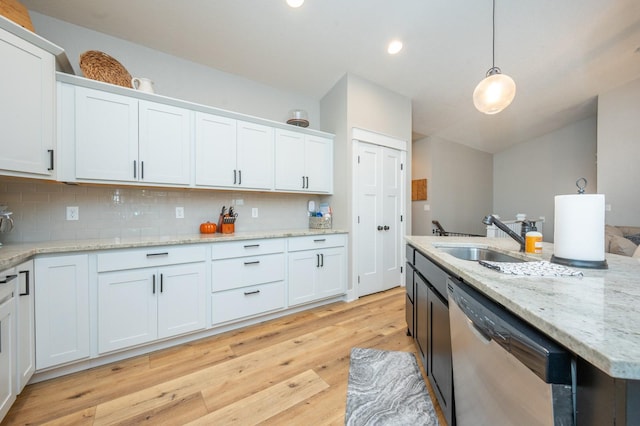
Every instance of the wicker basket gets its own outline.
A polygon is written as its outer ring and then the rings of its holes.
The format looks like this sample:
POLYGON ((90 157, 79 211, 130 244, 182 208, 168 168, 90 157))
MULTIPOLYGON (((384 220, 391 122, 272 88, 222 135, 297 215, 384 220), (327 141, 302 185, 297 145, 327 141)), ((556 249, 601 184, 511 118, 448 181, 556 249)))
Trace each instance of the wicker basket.
POLYGON ((332 227, 332 218, 330 217, 309 217, 309 229, 331 229, 332 227))
POLYGON ((125 87, 132 88, 132 77, 125 67, 116 60, 104 52, 91 50, 85 52, 80 55, 80 67, 85 77, 95 80, 125 87))

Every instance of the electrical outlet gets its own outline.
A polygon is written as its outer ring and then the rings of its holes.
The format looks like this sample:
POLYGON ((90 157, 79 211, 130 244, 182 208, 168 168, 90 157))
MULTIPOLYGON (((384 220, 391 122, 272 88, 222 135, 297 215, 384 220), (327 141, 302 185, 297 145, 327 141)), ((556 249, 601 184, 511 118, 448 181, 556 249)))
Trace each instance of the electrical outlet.
POLYGON ((67 206, 66 209, 66 220, 71 221, 75 221, 79 220, 79 207, 77 206, 67 206))
POLYGON ((258 218, 258 208, 252 208, 252 218, 258 218))
POLYGON ((183 219, 184 217, 184 207, 176 207, 176 211, 175 209, 176 214, 176 218, 179 219, 183 219))

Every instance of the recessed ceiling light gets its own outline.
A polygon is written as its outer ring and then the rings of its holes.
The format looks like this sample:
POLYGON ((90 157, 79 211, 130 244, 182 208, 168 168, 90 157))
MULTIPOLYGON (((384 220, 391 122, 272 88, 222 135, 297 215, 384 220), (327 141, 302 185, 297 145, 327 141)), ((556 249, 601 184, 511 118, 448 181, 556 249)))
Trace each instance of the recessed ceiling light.
POLYGON ((291 7, 293 8, 297 8, 301 6, 304 2, 304 0, 286 0, 287 4, 291 7))
POLYGON ((394 40, 389 43, 387 50, 388 53, 394 55, 392 54, 396 54, 401 51, 403 47, 403 43, 399 40, 394 40))

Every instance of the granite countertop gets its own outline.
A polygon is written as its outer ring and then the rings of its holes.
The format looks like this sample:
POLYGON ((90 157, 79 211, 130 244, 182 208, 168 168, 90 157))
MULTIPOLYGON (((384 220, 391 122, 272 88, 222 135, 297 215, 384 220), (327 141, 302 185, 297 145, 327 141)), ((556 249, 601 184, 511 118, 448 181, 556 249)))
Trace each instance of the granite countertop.
POLYGON ((612 377, 639 380, 640 376, 640 259, 606 254, 609 269, 601 270, 572 268, 583 272, 583 277, 533 277, 508 275, 487 268, 475 262, 458 259, 437 249, 434 245, 459 245, 472 244, 492 248, 508 254, 533 260, 549 260, 553 252, 553 244, 543 243, 543 254, 529 255, 518 253, 519 245, 510 238, 489 238, 409 236, 405 240, 452 273, 479 290, 555 340, 612 377))
POLYGON ((43 254, 54 254, 102 250, 161 246, 172 245, 210 243, 241 240, 306 236, 334 234, 343 234, 347 231, 330 229, 298 229, 294 230, 281 230, 236 232, 232 234, 206 234, 174 235, 151 237, 129 238, 115 238, 80 240, 49 241, 45 242, 18 244, 7 244, 0 246, 0 270, 10 268, 36 255, 43 254))

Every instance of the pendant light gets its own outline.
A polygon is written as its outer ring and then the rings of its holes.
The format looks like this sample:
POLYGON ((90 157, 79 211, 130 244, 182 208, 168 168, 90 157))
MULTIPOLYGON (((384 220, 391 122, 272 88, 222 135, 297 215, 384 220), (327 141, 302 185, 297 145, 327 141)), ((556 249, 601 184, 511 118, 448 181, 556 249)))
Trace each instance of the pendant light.
POLYGON ((486 72, 486 78, 479 82, 474 91, 473 96, 474 106, 481 112, 488 114, 495 114, 500 112, 511 104, 515 96, 516 88, 514 80, 507 75, 503 74, 499 68, 495 66, 495 0, 493 0, 493 23, 492 67, 486 72))

